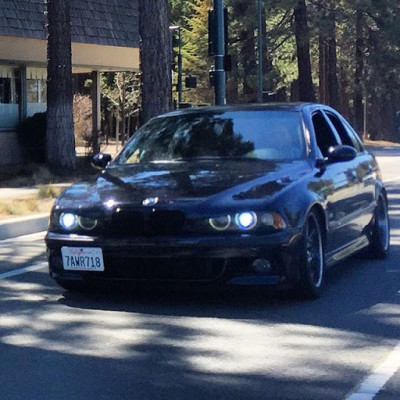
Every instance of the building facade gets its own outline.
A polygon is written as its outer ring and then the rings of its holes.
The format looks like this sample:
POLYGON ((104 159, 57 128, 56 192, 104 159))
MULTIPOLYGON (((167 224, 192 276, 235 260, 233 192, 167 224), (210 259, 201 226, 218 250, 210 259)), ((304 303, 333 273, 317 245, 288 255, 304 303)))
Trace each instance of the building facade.
MULTIPOLYGON (((16 138, 15 129, 19 122, 32 115, 46 110, 47 54, 45 0, 0 0, 0 164, 11 164, 21 161, 16 138)), ((95 84, 93 100, 95 120, 95 129, 99 127, 100 122, 99 101, 99 73, 105 71, 139 71, 139 31, 138 1, 132 0, 71 0, 72 73, 76 74, 83 73, 91 73, 95 84)))

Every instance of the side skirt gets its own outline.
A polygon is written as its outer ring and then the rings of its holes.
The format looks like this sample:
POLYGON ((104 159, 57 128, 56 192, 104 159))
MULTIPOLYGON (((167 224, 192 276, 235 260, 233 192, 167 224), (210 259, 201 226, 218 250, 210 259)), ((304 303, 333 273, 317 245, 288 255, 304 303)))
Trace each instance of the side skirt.
POLYGON ((330 267, 344 259, 353 255, 360 251, 369 245, 369 241, 367 236, 363 235, 358 239, 352 242, 348 245, 344 247, 335 250, 325 255, 326 259, 326 267, 330 267))

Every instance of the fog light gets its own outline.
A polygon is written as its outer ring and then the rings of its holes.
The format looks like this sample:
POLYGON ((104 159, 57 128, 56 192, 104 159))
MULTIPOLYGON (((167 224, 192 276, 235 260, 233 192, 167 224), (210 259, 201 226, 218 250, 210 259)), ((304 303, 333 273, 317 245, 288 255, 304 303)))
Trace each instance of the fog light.
POLYGON ((252 266, 254 270, 257 274, 263 275, 268 274, 271 270, 271 264, 268 260, 264 259, 257 259, 253 262, 252 266))

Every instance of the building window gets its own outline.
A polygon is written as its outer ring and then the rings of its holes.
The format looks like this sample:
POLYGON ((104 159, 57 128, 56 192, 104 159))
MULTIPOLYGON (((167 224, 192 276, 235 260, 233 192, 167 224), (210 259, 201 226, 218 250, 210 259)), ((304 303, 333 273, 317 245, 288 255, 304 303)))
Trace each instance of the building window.
POLYGON ((27 99, 27 117, 32 116, 37 113, 45 112, 47 107, 47 68, 31 67, 27 67, 26 71, 27 81, 26 79, 27 99))
POLYGON ((46 80, 42 79, 27 79, 27 102, 30 103, 46 103, 46 80))
POLYGON ((10 70, 8 73, 0 69, 0 104, 18 104, 18 90, 19 80, 18 82, 15 71, 10 70))
POLYGON ((19 96, 21 88, 20 86, 19 69, 15 67, 3 65, 0 65, 0 131, 5 130, 13 130, 17 125, 19 121, 19 96))

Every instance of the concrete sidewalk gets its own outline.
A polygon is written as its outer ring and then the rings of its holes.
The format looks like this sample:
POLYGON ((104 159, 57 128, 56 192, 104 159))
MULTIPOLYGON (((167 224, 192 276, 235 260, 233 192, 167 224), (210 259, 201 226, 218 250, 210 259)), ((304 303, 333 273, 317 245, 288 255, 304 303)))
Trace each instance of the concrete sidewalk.
MULTIPOLYGON (((0 240, 3 240, 15 237, 39 232, 46 231, 48 226, 49 213, 44 214, 37 214, 18 217, 13 217, 6 219, 0 221, 0 240)), ((0 188, 0 200, 15 199, 21 199, 33 197, 38 194, 39 187, 34 186, 32 187, 10 188, 0 188)), ((65 188, 71 185, 71 183, 58 183, 51 186, 65 188)))
POLYGON ((17 217, 4 220, 0 220, 0 240, 3 240, 44 231, 47 230, 49 218, 49 214, 40 214, 36 215, 20 217, 17 217))
MULTIPOLYGON (((2 220, 0 220, 0 240, 3 240, 20 236, 39 232, 47 230, 48 225, 49 213, 44 214, 38 214, 18 217, 14 217, 2 220)), ((30 197, 36 194, 38 191, 38 187, 24 187, 20 188, 0 188, 0 199, 21 199, 30 197)))

